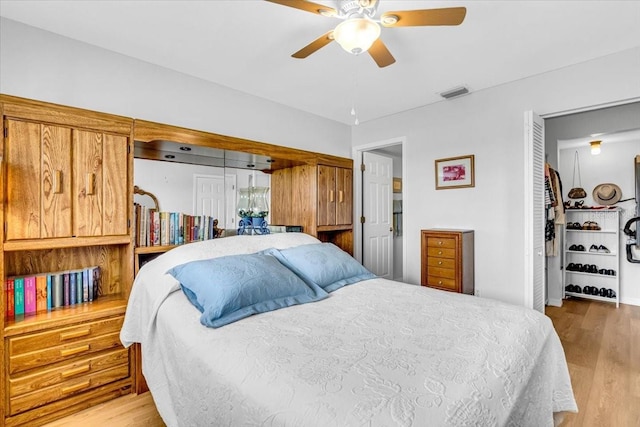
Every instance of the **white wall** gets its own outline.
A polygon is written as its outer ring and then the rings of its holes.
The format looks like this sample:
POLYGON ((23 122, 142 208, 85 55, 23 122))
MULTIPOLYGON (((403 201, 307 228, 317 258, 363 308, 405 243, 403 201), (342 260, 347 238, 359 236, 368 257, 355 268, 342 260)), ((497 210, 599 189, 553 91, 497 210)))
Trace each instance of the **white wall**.
MULTIPOLYGON (((585 205, 594 206, 592 191, 600 183, 614 183, 622 189, 622 200, 635 197, 634 164, 635 155, 640 155, 640 140, 636 134, 634 138, 624 141, 602 145, 601 155, 591 155, 589 146, 567 148, 559 150, 558 163, 558 171, 563 180, 563 194, 564 200, 571 200, 566 197, 572 185, 574 154, 578 150, 580 163, 582 187, 586 190, 587 196, 584 200, 585 205)), ((620 270, 619 274, 620 286, 620 298, 622 303, 640 305, 640 288, 637 283, 640 276, 640 264, 633 264, 626 261, 626 236, 622 233, 622 229, 627 221, 635 215, 635 205, 634 200, 617 203, 621 210, 620 219, 620 241, 617 249, 620 256, 620 270)), ((561 291, 556 283, 556 289, 550 289, 550 295, 558 296, 561 291)), ((635 258, 640 260, 640 251, 635 251, 635 258)))
POLYGON ((475 283, 480 295, 524 305, 523 273, 525 256, 524 251, 523 171, 524 151, 523 111, 533 110, 542 115, 640 97, 640 47, 598 59, 474 93, 460 98, 426 106, 371 122, 366 122, 352 128, 352 145, 357 146, 406 136, 405 152, 406 162, 403 196, 404 237, 406 241, 407 257, 405 277, 410 283, 420 283, 420 229, 437 227, 467 228, 475 230, 475 283), (475 188, 435 191, 433 160, 465 154, 475 154, 475 188))
POLYGON ((348 126, 196 78, 147 63, 142 61, 0 17, 0 93, 99 111, 275 144, 346 157, 350 156, 350 131, 348 126))

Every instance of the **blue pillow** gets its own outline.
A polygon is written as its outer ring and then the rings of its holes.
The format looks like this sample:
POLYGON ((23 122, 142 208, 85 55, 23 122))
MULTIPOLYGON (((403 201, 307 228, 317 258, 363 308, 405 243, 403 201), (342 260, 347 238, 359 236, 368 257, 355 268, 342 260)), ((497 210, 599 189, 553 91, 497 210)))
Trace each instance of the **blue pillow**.
POLYGON ((346 285, 377 277, 364 267, 350 255, 331 243, 319 243, 303 245, 281 250, 273 248, 265 251, 274 256, 287 267, 296 273, 309 284, 317 285, 327 292, 331 292, 346 285))
POLYGON ((271 255, 262 253, 218 257, 213 259, 193 261, 175 267, 167 272, 180 282, 182 290, 189 300, 202 314, 200 320, 203 325, 216 328, 236 321, 254 314, 265 312, 293 305, 317 301, 329 296, 324 290, 311 284, 307 284, 280 263, 271 255))

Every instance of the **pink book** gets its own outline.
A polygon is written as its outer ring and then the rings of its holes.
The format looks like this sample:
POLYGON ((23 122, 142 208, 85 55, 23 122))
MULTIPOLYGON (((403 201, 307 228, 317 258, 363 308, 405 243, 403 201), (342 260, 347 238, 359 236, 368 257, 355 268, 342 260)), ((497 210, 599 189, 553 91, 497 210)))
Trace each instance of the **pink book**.
POLYGON ((26 276, 24 279, 24 302, 25 314, 32 314, 36 312, 36 276, 26 276))

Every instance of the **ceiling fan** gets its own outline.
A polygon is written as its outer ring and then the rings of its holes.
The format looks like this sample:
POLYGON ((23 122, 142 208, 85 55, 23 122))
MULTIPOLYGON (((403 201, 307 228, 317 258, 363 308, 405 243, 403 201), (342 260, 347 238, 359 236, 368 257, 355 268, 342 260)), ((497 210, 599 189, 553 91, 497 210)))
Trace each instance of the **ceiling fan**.
POLYGON ((270 2, 302 10, 327 17, 337 18, 343 20, 334 28, 291 55, 295 58, 305 58, 335 40, 348 52, 356 55, 367 51, 380 68, 385 67, 394 63, 395 59, 380 38, 380 25, 388 28, 408 26, 454 26, 462 23, 466 14, 466 7, 460 7, 418 10, 409 10, 384 13, 376 20, 378 0, 337 0, 337 9, 305 0, 265 0, 270 2))

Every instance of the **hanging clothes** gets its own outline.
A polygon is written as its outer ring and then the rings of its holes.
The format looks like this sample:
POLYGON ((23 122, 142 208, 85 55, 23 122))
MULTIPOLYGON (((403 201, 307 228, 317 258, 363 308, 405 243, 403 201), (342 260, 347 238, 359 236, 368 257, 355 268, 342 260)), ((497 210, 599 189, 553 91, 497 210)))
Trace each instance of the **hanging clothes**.
POLYGON ((558 172, 551 168, 549 164, 545 164, 545 195, 546 217, 545 232, 546 248, 546 256, 558 256, 561 231, 561 227, 565 224, 565 211, 562 193, 562 183, 558 172))

